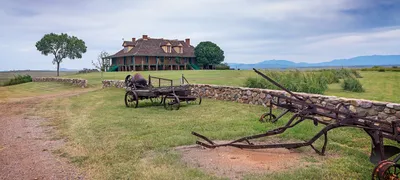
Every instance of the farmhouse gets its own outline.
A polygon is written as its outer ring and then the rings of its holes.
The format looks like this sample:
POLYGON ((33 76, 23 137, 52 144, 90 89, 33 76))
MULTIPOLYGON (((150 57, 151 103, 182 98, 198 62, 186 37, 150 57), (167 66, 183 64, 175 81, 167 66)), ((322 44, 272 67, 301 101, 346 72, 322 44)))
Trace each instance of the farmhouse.
POLYGON ((196 63, 194 52, 194 47, 190 43, 190 39, 188 38, 184 40, 171 40, 160 38, 151 38, 147 35, 143 35, 141 39, 132 38, 132 41, 124 41, 122 45, 124 48, 108 58, 111 58, 111 66, 110 71, 135 71, 158 70, 182 70, 199 69, 196 63))

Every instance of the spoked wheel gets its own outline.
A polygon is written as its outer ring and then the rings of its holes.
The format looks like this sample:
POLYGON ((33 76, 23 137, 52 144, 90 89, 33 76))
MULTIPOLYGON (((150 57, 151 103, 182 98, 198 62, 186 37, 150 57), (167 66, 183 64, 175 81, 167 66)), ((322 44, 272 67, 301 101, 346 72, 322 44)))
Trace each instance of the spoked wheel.
POLYGON ((186 100, 186 103, 189 104, 196 104, 200 105, 202 101, 202 97, 200 96, 195 99, 193 100, 186 100))
POLYGON ((174 94, 170 94, 172 95, 165 96, 163 100, 164 108, 168 110, 178 110, 180 107, 180 103, 179 98, 174 94))
POLYGON ((125 79, 125 85, 126 87, 130 87, 130 85, 132 81, 132 76, 131 75, 127 75, 125 79))
POLYGON ((151 103, 157 105, 161 105, 163 102, 163 98, 159 96, 155 97, 150 97, 150 99, 151 103))
POLYGON ((138 104, 138 97, 136 92, 132 91, 128 91, 127 93, 126 91, 125 98, 125 103, 126 107, 130 107, 137 108, 138 104))
POLYGON ((264 123, 265 122, 275 122, 273 121, 277 118, 276 117, 274 114, 270 113, 265 113, 260 117, 259 121, 264 123))
POLYGON ((375 167, 372 175, 372 179, 375 180, 399 180, 400 178, 400 165, 395 163, 392 161, 385 160, 383 161, 382 161, 375 167))

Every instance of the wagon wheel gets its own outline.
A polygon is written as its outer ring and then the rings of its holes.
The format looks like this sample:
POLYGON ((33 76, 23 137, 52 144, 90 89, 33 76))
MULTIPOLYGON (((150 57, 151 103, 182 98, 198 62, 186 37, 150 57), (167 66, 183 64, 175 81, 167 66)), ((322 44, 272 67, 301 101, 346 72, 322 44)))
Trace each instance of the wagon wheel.
POLYGON ((127 93, 126 91, 125 98, 125 103, 126 107, 130 107, 137 108, 138 104, 138 97, 136 92, 134 91, 128 91, 127 93))
POLYGON ((130 87, 130 85, 132 81, 132 76, 131 75, 127 75, 125 79, 125 85, 126 87, 130 87))
POLYGON ((274 114, 270 113, 265 113, 260 117, 259 121, 264 123, 265 122, 272 122, 275 118, 276 120, 276 116, 274 114))
POLYGON ((163 98, 159 96, 155 97, 150 97, 150 100, 152 104, 161 105, 163 102, 163 98))
POLYGON ((400 165, 393 162, 391 161, 386 160, 382 161, 375 167, 373 171, 372 178, 374 180, 384 180, 388 179, 395 180, 399 180, 400 178, 400 165))
POLYGON ((186 100, 186 103, 189 104, 196 104, 200 105, 202 101, 202 97, 200 96, 198 97, 194 100, 186 100))
POLYGON ((163 100, 164 106, 165 109, 170 110, 178 110, 180 106, 180 102, 178 97, 174 94, 172 94, 168 96, 165 96, 163 100))

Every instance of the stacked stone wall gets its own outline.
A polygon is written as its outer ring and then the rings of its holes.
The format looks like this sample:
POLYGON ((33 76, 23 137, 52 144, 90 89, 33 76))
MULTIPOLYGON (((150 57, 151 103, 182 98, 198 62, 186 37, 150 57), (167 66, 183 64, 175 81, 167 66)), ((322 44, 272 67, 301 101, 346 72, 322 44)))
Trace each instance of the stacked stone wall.
POLYGON ((79 86, 80 87, 85 88, 87 87, 87 83, 88 81, 84 79, 65 78, 51 77, 35 77, 31 79, 33 80, 31 81, 36 82, 57 82, 70 84, 75 86, 79 86))

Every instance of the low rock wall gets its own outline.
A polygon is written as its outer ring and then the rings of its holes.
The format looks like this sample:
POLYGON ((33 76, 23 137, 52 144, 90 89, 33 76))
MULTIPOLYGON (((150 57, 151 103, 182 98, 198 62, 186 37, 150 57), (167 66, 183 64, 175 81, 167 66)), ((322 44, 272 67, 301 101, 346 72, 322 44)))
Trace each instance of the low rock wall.
MULTIPOLYGON (((361 99, 344 98, 340 97, 315 94, 299 93, 294 93, 302 97, 309 98, 312 102, 325 107, 334 108, 341 103, 350 104, 349 109, 354 112, 363 117, 367 117, 379 120, 391 121, 400 119, 400 104, 396 103, 374 101, 361 99)), ((260 105, 269 105, 269 101, 278 95, 283 96, 291 96, 287 92, 279 90, 275 90, 252 88, 237 87, 203 84, 191 84, 191 90, 204 97, 220 100, 232 101, 242 103, 260 105)), ((120 80, 105 80, 103 83, 103 87, 111 87, 124 88, 124 81, 120 80)))
POLYGON ((87 86, 87 80, 83 79, 66 78, 50 77, 35 77, 31 79, 33 80, 31 81, 36 82, 54 82, 67 83, 72 85, 77 86, 84 88, 88 87, 87 86))
POLYGON ((112 87, 121 88, 125 88, 125 82, 122 80, 103 80, 102 82, 103 86, 102 86, 103 88, 112 87))

